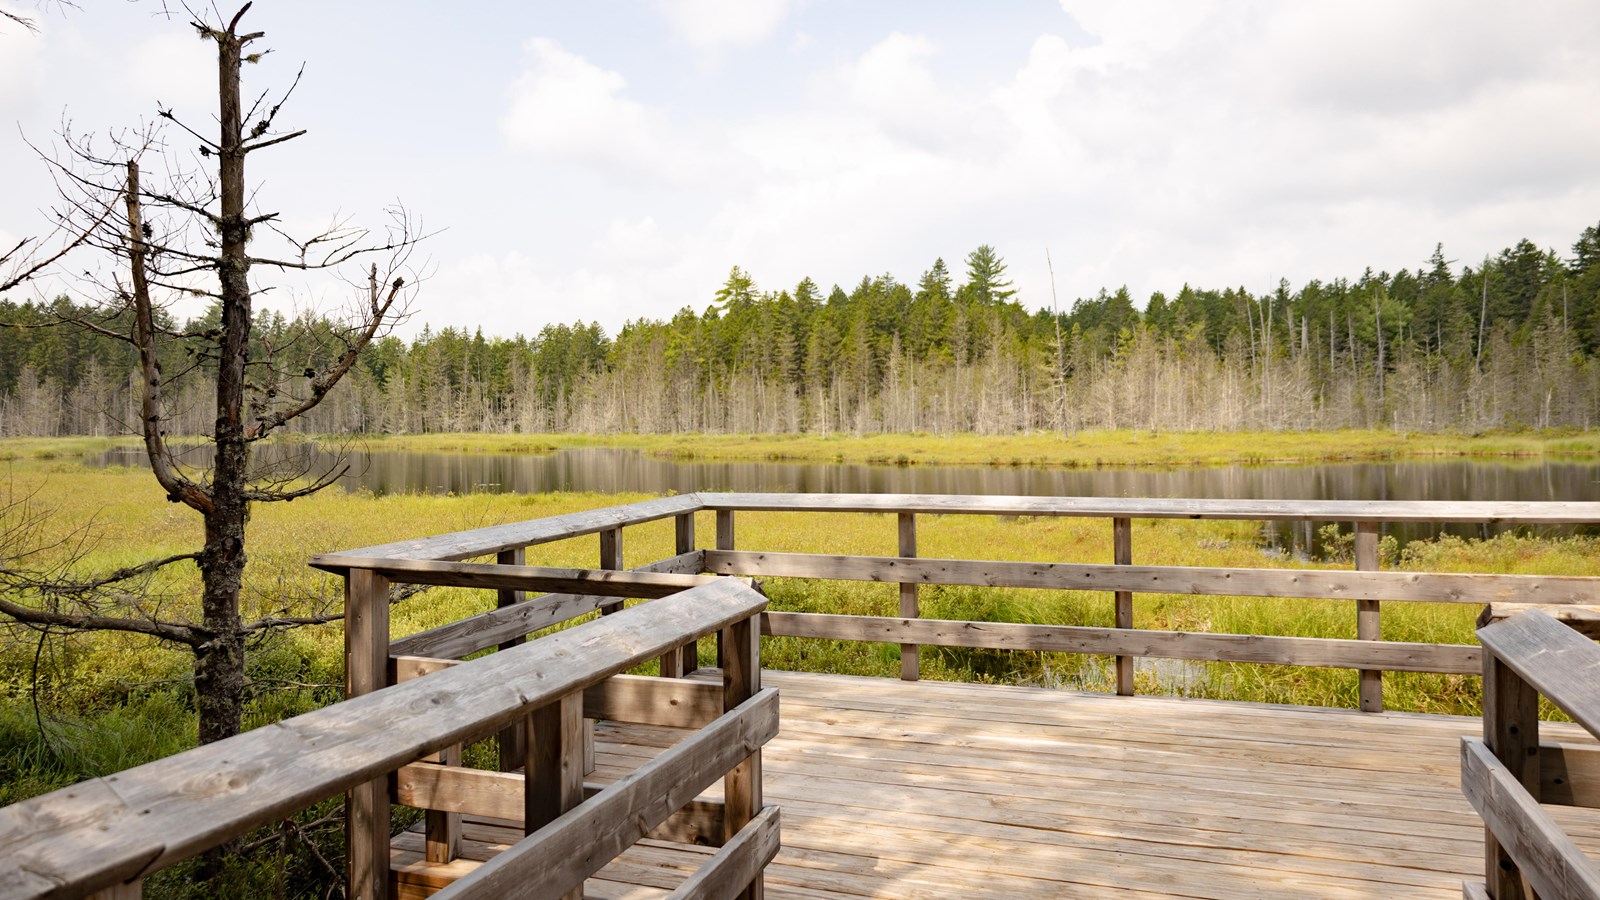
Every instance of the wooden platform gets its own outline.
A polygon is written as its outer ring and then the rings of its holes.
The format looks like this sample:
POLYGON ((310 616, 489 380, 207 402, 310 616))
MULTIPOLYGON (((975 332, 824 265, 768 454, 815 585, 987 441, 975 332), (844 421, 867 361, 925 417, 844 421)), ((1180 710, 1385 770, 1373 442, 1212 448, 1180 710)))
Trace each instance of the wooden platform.
MULTIPOLYGON (((1480 734, 1479 719, 1082 694, 1035 689, 768 672, 764 683, 781 688, 782 732, 765 750, 766 799, 783 807, 783 850, 767 872, 768 897, 1461 897, 1461 880, 1483 878, 1483 825, 1459 792, 1459 736, 1480 734)), ((646 840, 587 883, 591 898, 661 897, 712 851, 646 840)), ((446 873, 420 864, 421 834, 396 837, 395 858, 403 885, 459 873, 501 849, 521 832, 515 823, 467 823, 463 855, 446 873)), ((600 725, 594 781, 613 781, 680 737, 672 729, 600 725)), ((1600 850, 1600 810, 1550 810, 1590 853, 1600 850)), ((1576 727, 1548 726, 1544 739, 1592 744, 1576 727)))

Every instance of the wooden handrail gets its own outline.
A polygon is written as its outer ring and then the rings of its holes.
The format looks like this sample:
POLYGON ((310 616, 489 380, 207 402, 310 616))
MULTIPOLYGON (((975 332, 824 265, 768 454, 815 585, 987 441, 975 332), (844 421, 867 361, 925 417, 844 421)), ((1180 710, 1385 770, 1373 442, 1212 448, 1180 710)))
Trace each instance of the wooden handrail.
POLYGON ((778 691, 767 688, 598 794, 593 801, 571 810, 540 831, 499 854, 435 895, 443 900, 476 896, 496 898, 554 896, 577 886, 691 800, 778 733, 778 691))
POLYGON ((882 617, 815 613, 767 612, 761 618, 764 633, 769 635, 869 642, 910 643, 938 646, 1217 661, 1456 674, 1475 674, 1481 670, 1481 649, 1470 645, 1365 641, 1345 639, 1160 631, 1151 630, 882 617))
MULTIPOLYGON (((390 655, 458 658, 497 645, 511 646, 527 634, 562 623, 597 609, 603 600, 594 594, 546 594, 516 600, 481 614, 452 622, 392 641, 389 647, 390 655)), ((638 567, 630 571, 693 574, 703 571, 703 551, 691 551, 668 559, 638 567)))
POLYGON ((641 524, 697 511, 702 508, 697 495, 687 494, 660 498, 596 510, 585 511, 379 545, 312 557, 311 565, 325 568, 339 568, 339 556, 452 561, 491 555, 507 550, 596 533, 626 525, 641 524))
POLYGON ((1462 791, 1485 822, 1486 865, 1484 886, 1469 885, 1466 893, 1501 900, 1531 900, 1527 887, 1544 900, 1600 900, 1600 870, 1540 806, 1540 802, 1587 805, 1593 786, 1572 784, 1574 773, 1586 778, 1598 773, 1588 748, 1539 744, 1539 696, 1544 695, 1592 734, 1600 738, 1600 646, 1539 611, 1531 610, 1483 626, 1478 633, 1484 652, 1484 739, 1462 739, 1462 791), (1562 783, 1552 786, 1545 765, 1561 765, 1562 783))
POLYGON ((1517 600, 1550 604, 1592 604, 1600 602, 1600 580, 1590 577, 1297 569, 1147 566, 856 556, 755 551, 706 550, 705 570, 719 574, 921 584, 1313 599, 1346 599, 1485 604, 1517 600))
POLYGON ((1527 524, 1575 524, 1600 522, 1600 502, 1268 500, 1237 499, 1135 498, 881 494, 725 493, 703 492, 696 495, 703 508, 717 511, 840 512, 1053 516, 1112 518, 1151 518, 1373 522, 1441 522, 1527 524))
POLYGON ((1508 668, 1594 735, 1600 738, 1600 646, 1540 611, 1528 611, 1478 629, 1480 643, 1508 668))
POLYGON ((721 579, 657 601, 477 660, 103 778, 96 779, 0 809, 0 898, 80 895, 123 883, 187 858, 335 794, 363 784, 475 734, 510 723, 688 641, 749 621, 765 607, 766 599, 736 580, 721 579))
POLYGON ((528 590, 579 593, 616 598, 660 598, 716 579, 711 576, 663 573, 631 570, 579 569, 536 566, 421 560, 340 557, 337 571, 365 570, 381 575, 393 583, 506 590, 528 590))

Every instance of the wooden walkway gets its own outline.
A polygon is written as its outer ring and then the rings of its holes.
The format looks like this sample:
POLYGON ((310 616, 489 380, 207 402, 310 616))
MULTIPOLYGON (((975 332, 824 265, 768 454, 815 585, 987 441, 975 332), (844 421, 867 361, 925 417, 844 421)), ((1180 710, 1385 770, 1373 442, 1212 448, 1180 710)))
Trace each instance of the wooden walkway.
MULTIPOLYGON (((1088 694, 1036 689, 767 672, 764 683, 781 690, 782 732, 764 751, 766 801, 783 807, 783 849, 766 874, 771 898, 872 897, 1461 897, 1461 880, 1483 878, 1483 825, 1459 791, 1459 736, 1481 734, 1479 719, 1088 694)), ((650 899, 673 887, 711 850, 645 840, 588 882, 589 897, 650 899)), ((600 725, 593 781, 607 782, 627 773, 681 737, 673 729, 600 725)), ((458 874, 520 837, 520 826, 468 822, 458 874)), ((1600 849, 1600 810, 1551 809, 1585 849, 1600 849)), ((419 877, 420 833, 396 838, 396 863, 419 877)), ((1545 740, 1593 743, 1575 727, 1549 726, 1545 740)))

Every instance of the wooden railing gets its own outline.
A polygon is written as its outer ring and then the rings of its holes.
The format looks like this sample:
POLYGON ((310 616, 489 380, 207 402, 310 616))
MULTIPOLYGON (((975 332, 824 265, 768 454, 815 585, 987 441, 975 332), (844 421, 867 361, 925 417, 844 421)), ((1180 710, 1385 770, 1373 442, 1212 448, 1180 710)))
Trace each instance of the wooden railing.
POLYGON ((475 570, 393 563, 362 568, 345 559, 351 602, 351 699, 319 710, 123 772, 0 809, 0 897, 137 897, 141 878, 341 792, 349 792, 352 897, 381 898, 390 890, 389 802, 428 809, 428 856, 449 857, 460 837, 455 817, 472 813, 524 820, 527 837, 438 894, 452 897, 579 896, 584 879, 648 833, 721 846, 677 895, 709 898, 759 894, 761 870, 777 849, 778 812, 761 805, 759 748, 778 732, 777 691, 760 687, 757 625, 766 599, 735 579, 634 578, 626 573, 577 573, 508 566, 487 585, 511 591, 579 587, 608 595, 670 596, 469 663, 408 657, 395 660, 396 686, 369 691, 387 680, 387 641, 388 580, 461 583, 478 577, 475 570), (696 728, 687 739, 604 789, 583 784, 582 716, 696 728), (715 633, 726 661, 720 683, 622 677, 621 672, 715 633), (522 744, 526 776, 453 767, 460 745, 510 728, 533 736, 522 744), (723 802, 696 799, 719 778, 724 780, 723 802))
POLYGON ((902 648, 902 678, 915 679, 917 645, 1067 652, 1115 656, 1117 692, 1132 695, 1134 659, 1141 657, 1352 668, 1360 671, 1360 709, 1381 711, 1383 671, 1478 674, 1483 664, 1475 646, 1381 641, 1380 618, 1382 601, 1466 603, 1499 607, 1501 616, 1527 602, 1576 611, 1600 603, 1600 578, 1379 571, 1378 537, 1383 523, 1494 523, 1544 525, 1600 522, 1600 503, 1420 502, 1086 498, 935 495, 701 493, 698 501, 717 515, 717 547, 704 551, 704 570, 715 573, 900 583, 899 618, 772 612, 763 615, 763 631, 768 635, 898 643, 902 648), (1353 523, 1355 570, 1255 569, 1134 565, 1131 522, 1134 518, 1238 520, 1353 523), (916 516, 954 515, 1110 518, 1114 564, 1104 565, 916 558, 916 516), (1134 630, 1133 595, 1151 593, 1354 600, 1357 638, 1337 639, 1134 630), (919 619, 916 589, 924 584, 1109 591, 1115 602, 1115 628, 919 619), (734 517, 737 511, 879 513, 896 515, 900 556, 871 557, 736 550, 734 517))
POLYGON ((1600 900, 1600 871, 1540 804, 1600 808, 1600 747, 1540 743, 1539 733, 1539 699, 1542 694, 1593 735, 1600 738, 1600 646, 1535 609, 1484 626, 1478 634, 1485 649, 1483 739, 1462 738, 1462 790, 1486 823, 1486 883, 1465 885, 1465 895, 1469 898, 1568 900, 1600 900))
POLYGON ((1486 658, 1478 646, 1382 641, 1378 625, 1383 601, 1483 604, 1502 617, 1529 603, 1569 615, 1600 602, 1600 578, 1380 571, 1377 540, 1384 522, 1489 522, 1537 525, 1600 522, 1600 504, 1171 500, 1161 499, 708 493, 680 496, 319 556, 311 563, 346 579, 346 702, 227 741, 0 811, 0 897, 80 894, 128 882, 339 791, 347 792, 351 896, 382 897, 390 885, 389 808, 395 802, 426 809, 426 862, 448 862, 457 852, 462 814, 523 819, 530 838, 448 887, 449 894, 567 891, 645 832, 722 847, 684 890, 709 896, 761 894, 760 872, 777 847, 777 812, 761 806, 759 747, 776 729, 775 696, 760 690, 757 634, 897 643, 902 647, 901 678, 917 678, 919 645, 1054 651, 1115 656, 1118 693, 1132 694, 1134 660, 1146 657, 1353 668, 1361 672, 1361 709, 1382 709, 1382 671, 1481 674, 1486 658), (1132 521, 1138 518, 1351 522, 1355 530, 1355 570, 1135 566, 1132 521), (1109 519, 1112 564, 919 558, 919 515, 1069 516, 1109 519), (1355 604, 1355 640, 1134 629, 1134 595, 1152 593, 1350 600, 1355 604), (1106 591, 1115 599, 1114 627, 931 620, 920 617, 918 589, 929 584, 1106 591), (893 514, 899 555, 880 557, 740 550, 735 515, 744 511, 893 514), (766 611, 762 597, 728 575, 857 580, 898 584, 898 618, 766 611), (696 738, 604 791, 583 782, 590 731, 586 717, 700 728, 696 738), (389 630, 391 587, 402 584, 460 586, 494 591, 495 609, 392 641, 389 630), (624 571, 624 528, 670 518, 674 523, 674 556, 624 571), (552 569, 526 565, 528 547, 588 534, 599 538, 595 569, 552 569), (498 734, 501 772, 480 772, 459 766, 461 744, 498 734), (679 678, 698 668, 698 640, 717 633, 721 684, 679 678), (524 644, 529 634, 599 610, 601 619, 524 644), (695 513, 715 513, 714 547, 697 546, 695 513), (611 677, 653 656, 665 678, 611 677), (696 797, 716 777, 725 777, 722 806, 696 797), (500 652, 463 665, 460 659, 491 647, 500 652), (652 599, 619 617, 625 598, 652 599))

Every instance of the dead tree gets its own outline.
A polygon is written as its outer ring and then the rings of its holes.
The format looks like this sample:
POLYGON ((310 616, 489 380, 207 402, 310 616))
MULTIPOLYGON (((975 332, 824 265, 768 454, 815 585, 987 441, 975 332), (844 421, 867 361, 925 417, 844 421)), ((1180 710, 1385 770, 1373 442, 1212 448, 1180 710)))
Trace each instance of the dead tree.
POLYGON ((151 469, 169 501, 186 505, 204 520, 204 544, 194 553, 148 562, 135 575, 191 560, 199 568, 202 585, 198 618, 138 607, 111 612, 92 601, 99 593, 45 593, 51 604, 6 604, 0 610, 24 625, 61 630, 123 629, 183 645, 192 651, 201 744, 237 734, 246 697, 245 652, 252 637, 274 628, 339 619, 337 610, 294 616, 286 609, 250 622, 241 617, 240 595, 246 563, 246 533, 252 504, 303 498, 332 484, 343 470, 310 471, 254 464, 251 449, 318 405, 352 367, 362 350, 406 316, 415 279, 409 264, 420 230, 403 208, 394 208, 388 228, 374 232, 339 221, 310 238, 292 235, 275 212, 262 212, 247 185, 246 166, 252 155, 305 134, 278 129, 275 119, 301 78, 275 99, 264 93, 247 105, 241 91, 241 68, 263 56, 248 50, 264 33, 240 31, 248 3, 224 25, 197 16, 192 27, 217 46, 219 97, 216 138, 190 127, 170 109, 158 110, 158 129, 111 136, 109 150, 66 132, 67 155, 52 162, 62 202, 55 212, 63 233, 80 234, 105 264, 83 275, 85 289, 102 314, 57 323, 86 328, 129 342, 138 355, 141 395, 138 425, 151 469), (251 338, 254 302, 266 289, 253 274, 347 269, 344 277, 358 298, 335 319, 303 316, 290 340, 271 347, 251 338), (200 468, 186 463, 167 439, 168 390, 188 378, 204 378, 216 397, 210 461, 200 468), (221 320, 185 330, 163 312, 179 297, 208 297, 221 320), (159 178, 147 177, 152 161, 161 163, 159 178))

